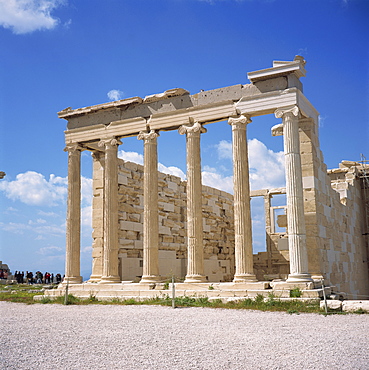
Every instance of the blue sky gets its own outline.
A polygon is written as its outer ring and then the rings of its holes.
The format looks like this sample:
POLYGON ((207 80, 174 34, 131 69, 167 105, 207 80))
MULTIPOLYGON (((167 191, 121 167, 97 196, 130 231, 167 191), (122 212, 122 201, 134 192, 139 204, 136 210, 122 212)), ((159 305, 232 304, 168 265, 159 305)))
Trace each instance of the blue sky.
MULTIPOLYGON (((307 76, 302 79, 305 94, 320 113, 320 143, 328 168, 335 168, 342 159, 360 160, 360 152, 368 157, 369 78, 369 2, 365 0, 237 0, 134 0, 0 0, 0 170, 8 174, 0 183, 0 260, 9 264, 12 270, 38 270, 64 273, 67 155, 63 150, 66 121, 58 119, 57 112, 67 107, 77 108, 106 102, 112 99, 149 95, 180 86, 193 94, 205 90, 247 82, 247 72, 270 67, 273 60, 292 60, 298 53, 306 59, 307 76)), ((255 118, 248 128, 251 175, 253 189, 283 185, 282 137, 270 137, 270 127, 280 121, 271 116, 255 118)), ((226 122, 207 126, 209 133, 202 135, 203 183, 231 190, 232 164, 230 158, 231 134, 226 122)), ((83 200, 82 273, 87 278, 91 259, 90 197, 91 193, 91 157, 84 151, 82 160, 83 182, 83 200)), ((163 170, 179 174, 185 171, 185 139, 174 131, 159 136, 159 160, 163 170)), ((142 160, 142 141, 128 137, 119 148, 123 159, 142 160)), ((262 247, 262 215, 256 206, 253 216, 255 227, 255 251, 262 247)))

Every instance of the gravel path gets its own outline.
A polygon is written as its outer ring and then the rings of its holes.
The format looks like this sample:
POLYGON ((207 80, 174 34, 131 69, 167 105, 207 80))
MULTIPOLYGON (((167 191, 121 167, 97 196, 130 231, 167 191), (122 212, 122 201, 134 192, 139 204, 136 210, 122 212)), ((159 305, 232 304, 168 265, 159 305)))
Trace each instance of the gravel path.
POLYGON ((1 332, 0 369, 211 369, 369 369, 369 315, 333 315, 325 317, 317 314, 296 314, 201 308, 176 308, 153 306, 120 306, 108 305, 72 306, 35 304, 29 305, 0 302, 0 328, 1 332))

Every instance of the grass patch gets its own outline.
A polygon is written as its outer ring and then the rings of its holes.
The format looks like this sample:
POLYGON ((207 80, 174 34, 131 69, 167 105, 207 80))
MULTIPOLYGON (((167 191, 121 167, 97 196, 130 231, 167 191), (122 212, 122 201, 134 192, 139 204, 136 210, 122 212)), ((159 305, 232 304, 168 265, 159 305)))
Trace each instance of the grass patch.
MULTIPOLYGON (((298 299, 286 300, 281 300, 272 294, 265 298, 264 296, 259 294, 254 299, 250 298, 244 298, 237 300, 224 303, 219 299, 213 299, 211 300, 207 297, 196 297, 180 296, 175 298, 175 307, 203 307, 233 309, 248 309, 266 311, 277 311, 286 312, 290 314, 309 313, 325 313, 319 306, 319 301, 303 301, 298 299)), ((65 295, 53 298, 45 297, 37 301, 32 300, 34 296, 42 294, 44 290, 42 285, 35 285, 31 286, 23 284, 24 285, 15 285, 0 287, 0 301, 4 301, 29 304, 39 303, 46 304, 64 304, 65 300, 65 295)), ((90 304, 113 305, 155 305, 172 306, 172 300, 169 295, 165 295, 143 300, 137 300, 133 298, 115 298, 101 301, 97 299, 92 292, 89 297, 84 299, 76 297, 71 294, 67 295, 67 305, 86 305, 90 304)), ((353 313, 360 314, 368 314, 368 312, 362 309, 358 309, 353 313)), ((331 312, 329 313, 347 314, 343 312, 331 312)))
POLYGON ((300 288, 297 287, 290 290, 290 297, 293 298, 297 298, 301 297, 302 293, 300 288))
POLYGON ((35 285, 19 284, 15 284, 11 285, 0 286, 0 301, 5 301, 19 303, 31 304, 35 303, 33 299, 34 296, 43 294, 43 285, 35 285))

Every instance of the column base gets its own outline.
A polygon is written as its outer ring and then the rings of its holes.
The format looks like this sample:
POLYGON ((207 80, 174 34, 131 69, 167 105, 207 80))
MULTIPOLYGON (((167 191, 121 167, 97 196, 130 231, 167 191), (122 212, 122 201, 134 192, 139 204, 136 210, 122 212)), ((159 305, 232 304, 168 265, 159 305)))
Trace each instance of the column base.
POLYGON ((95 283, 100 282, 100 281, 102 277, 101 275, 91 275, 88 281, 88 282, 95 283))
POLYGON ((234 283, 241 282, 254 282, 259 281, 255 278, 257 277, 253 274, 238 274, 240 275, 235 275, 233 281, 234 283))
POLYGON ((206 276, 202 275, 186 275, 184 282, 185 283, 200 283, 207 282, 206 276))
POLYGON ((119 276, 103 276, 99 282, 99 284, 108 284, 121 283, 121 280, 119 276))
POLYGON ((140 284, 143 283, 141 284, 153 283, 157 283, 162 281, 162 278, 159 276, 153 275, 149 275, 147 276, 142 276, 141 281, 140 279, 140 284))
POLYGON ((289 274, 287 279, 286 282, 288 283, 292 283, 309 282, 313 282, 313 280, 310 274, 308 273, 303 273, 301 274, 289 274))
POLYGON ((311 277, 314 281, 318 281, 325 280, 325 279, 323 275, 324 274, 318 273, 313 273, 312 272, 311 277))
POLYGON ((73 276, 69 277, 65 276, 62 282, 63 285, 72 284, 81 284, 82 282, 82 276, 73 276))

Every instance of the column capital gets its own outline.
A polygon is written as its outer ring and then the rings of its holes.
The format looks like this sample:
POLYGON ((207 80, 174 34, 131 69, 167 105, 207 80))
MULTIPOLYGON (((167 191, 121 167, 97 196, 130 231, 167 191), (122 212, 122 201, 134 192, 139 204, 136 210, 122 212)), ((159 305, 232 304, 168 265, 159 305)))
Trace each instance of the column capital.
POLYGON ((115 137, 111 137, 109 138, 105 138, 100 140, 98 144, 99 147, 104 147, 104 146, 108 148, 111 147, 117 146, 122 144, 122 141, 118 139, 115 137))
POLYGON ((245 124, 245 125, 252 122, 252 121, 249 116, 245 115, 241 115, 238 117, 230 117, 228 120, 228 124, 232 125, 231 126, 239 124, 245 124))
POLYGON ((84 150, 83 146, 82 146, 78 143, 68 143, 64 149, 65 152, 68 152, 73 153, 77 151, 80 151, 84 150))
POLYGON ((274 113, 276 118, 280 118, 287 114, 291 114, 296 117, 298 117, 300 111, 298 107, 299 106, 294 105, 294 106, 285 107, 276 109, 274 113))
POLYGON ((138 140, 144 140, 145 142, 149 142, 154 140, 159 136, 160 136, 158 132, 154 130, 149 130, 151 131, 140 131, 137 137, 138 140))
POLYGON ((192 126, 190 125, 184 125, 180 126, 178 130, 179 134, 183 135, 185 134, 206 133, 207 131, 208 130, 201 125, 198 121, 195 121, 192 126))
POLYGON ((104 156, 104 152, 98 151, 92 151, 91 154, 92 158, 96 160, 102 159, 104 156))

